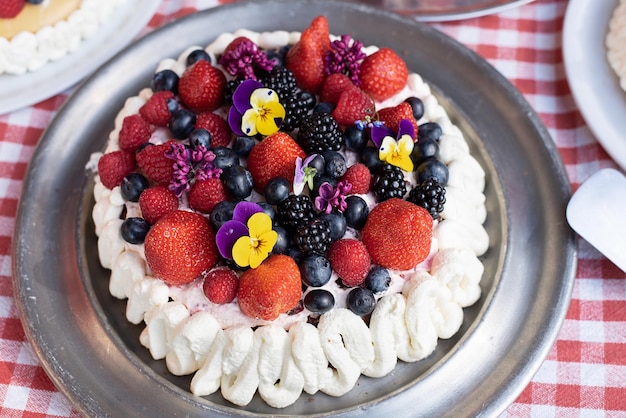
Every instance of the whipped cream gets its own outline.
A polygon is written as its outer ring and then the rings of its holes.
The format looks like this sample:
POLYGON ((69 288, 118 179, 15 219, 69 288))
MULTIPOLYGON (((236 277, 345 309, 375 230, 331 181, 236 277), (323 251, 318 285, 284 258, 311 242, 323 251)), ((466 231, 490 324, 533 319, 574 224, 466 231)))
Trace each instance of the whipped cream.
POLYGON ((12 74, 16 75, 38 70, 48 62, 57 61, 68 54, 78 50, 83 40, 90 38, 101 26, 107 22, 111 14, 119 5, 123 4, 126 0, 82 0, 79 8, 71 13, 66 20, 60 21, 51 26, 46 26, 40 29, 36 33, 24 31, 9 39, 0 36, 0 74, 12 74))
MULTIPOLYGON (((336 304, 334 309, 320 316, 317 327, 307 322, 310 313, 306 310, 294 315, 281 314, 275 322, 259 321, 241 314, 236 301, 225 305, 213 305, 204 295, 200 281, 172 288, 152 276, 146 263, 142 246, 125 243, 119 234, 120 216, 125 207, 128 212, 139 210, 122 199, 118 188, 107 190, 95 175, 93 216, 99 241, 98 249, 102 265, 111 269, 110 293, 117 298, 128 298, 126 315, 129 321, 136 324, 146 323, 139 339, 155 359, 165 359, 169 371, 176 375, 193 374, 190 390, 201 397, 219 390, 224 398, 237 405, 247 405, 257 392, 268 405, 278 408, 292 405, 304 391, 310 395, 320 392, 333 396, 341 396, 353 388, 361 375, 380 377, 392 372, 399 360, 415 363, 433 353, 439 338, 449 338, 459 330, 463 319, 463 308, 474 304, 481 296, 480 282, 484 268, 479 258, 489 249, 489 237, 483 225, 487 214, 485 203, 485 172, 470 152, 470 147, 422 78, 416 74, 410 74, 406 87, 392 99, 376 105, 378 109, 396 104, 411 96, 419 97, 425 104, 425 113, 419 124, 429 121, 439 123, 443 132, 440 142, 440 157, 450 169, 446 204, 439 221, 435 221, 431 251, 428 259, 410 271, 390 271, 392 282, 389 290, 379 296, 369 324, 346 308, 346 291, 336 283, 336 274, 324 288, 335 295, 336 304)), ((273 48, 298 41, 299 33, 282 31, 263 33, 240 31, 231 34, 223 34, 205 49, 215 59, 235 37, 246 36, 263 48, 273 48)), ((145 88, 137 96, 127 99, 117 117, 105 152, 118 150, 118 135, 124 117, 136 113, 152 94, 145 88)), ((187 48, 178 59, 162 60, 156 71, 171 69, 180 75, 184 71, 187 54, 201 46, 187 48)), ((159 144, 167 139, 166 131, 157 129, 150 141, 159 144)), ((363 196, 371 206, 375 204, 371 196, 363 196)), ((356 236, 357 232, 349 230, 346 236, 356 236)), ((366 52, 373 53, 377 47, 368 47, 366 52)))

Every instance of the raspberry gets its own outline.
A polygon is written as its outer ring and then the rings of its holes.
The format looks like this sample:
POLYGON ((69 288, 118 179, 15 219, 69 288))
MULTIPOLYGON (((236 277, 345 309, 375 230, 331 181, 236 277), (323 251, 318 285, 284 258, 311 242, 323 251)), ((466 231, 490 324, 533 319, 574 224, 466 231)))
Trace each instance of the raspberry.
POLYGON ((165 215, 178 209, 179 203, 178 199, 173 192, 163 186, 153 186, 143 191, 139 197, 139 205, 141 210, 142 216, 149 224, 153 224, 165 215))
POLYGON ((6 18, 10 19, 15 17, 21 12, 24 7, 26 3, 24 0, 4 0, 0 2, 0 18, 6 18))
POLYGON ((152 128, 149 123, 144 120, 139 114, 134 114, 124 118, 123 120, 121 129, 119 133, 119 145, 122 150, 133 153, 143 144, 149 141, 152 133, 152 128))
POLYGON ((173 167, 173 161, 165 156, 165 152, 170 149, 170 145, 177 142, 172 140, 159 145, 149 145, 138 151, 136 155, 137 163, 147 178, 160 185, 167 186, 170 182, 172 178, 174 170, 173 167))
POLYGON ((98 162, 98 172, 101 181, 104 186, 110 189, 120 185, 123 179, 135 169, 136 165, 134 155, 122 150, 118 150, 103 155, 98 162))
POLYGON ((369 254, 366 247, 361 241, 354 239, 342 239, 333 243, 328 250, 327 257, 331 264, 332 268, 338 275, 346 286, 358 286, 363 283, 369 271, 371 263, 369 254))
POLYGON ((223 186, 222 181, 218 178, 212 178, 204 180, 197 180, 190 189, 188 197, 189 199, 189 206, 195 210, 204 213, 210 213, 217 204, 222 201, 227 200, 227 196, 223 186))
POLYGON ((239 284, 239 280, 238 276, 234 271, 227 267, 216 267, 208 272, 204 279, 203 286, 203 290, 206 297, 212 302, 216 304, 223 304, 232 302, 237 295, 239 284))
POLYGON ((209 132, 211 135, 211 147, 224 147, 228 146, 231 140, 232 132, 227 122, 223 117, 211 112, 207 112, 197 115, 197 121, 196 119, 195 129, 202 128, 209 132))
POLYGON ((151 124, 162 127, 166 127, 168 125, 172 112, 177 109, 178 106, 173 94, 174 93, 168 90, 156 91, 145 104, 139 109, 139 113, 144 120, 151 124))
POLYGON ((352 186, 350 193, 355 194, 364 194, 369 193, 371 184, 372 178, 371 174, 367 166, 361 163, 356 163, 348 168, 345 174, 341 178, 340 180, 345 181, 351 184, 352 186))

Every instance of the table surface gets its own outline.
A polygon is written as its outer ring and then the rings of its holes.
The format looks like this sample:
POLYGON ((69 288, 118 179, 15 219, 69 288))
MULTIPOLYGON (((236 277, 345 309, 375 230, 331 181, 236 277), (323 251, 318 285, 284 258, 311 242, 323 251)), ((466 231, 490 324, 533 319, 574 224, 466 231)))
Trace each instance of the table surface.
MULTIPOLYGON (((538 416, 626 417, 626 275, 585 241, 578 238, 578 266, 571 304, 557 340, 534 378, 502 415, 506 417, 538 416)), ((576 106, 565 76, 562 53, 562 31, 567 0, 537 0, 498 14, 452 22, 428 23, 458 40, 485 58, 520 90, 539 115, 559 149, 573 190, 599 169, 617 166, 593 136, 576 106)), ((12 237, 24 176, 39 139, 55 114, 72 93, 71 89, 35 105, 0 116, 0 416, 50 416, 71 417, 80 415, 54 386, 39 363, 24 333, 14 298, 11 267, 12 237)), ((230 0, 163 0, 155 14, 140 36, 172 20, 195 11, 217 6, 230 0)))

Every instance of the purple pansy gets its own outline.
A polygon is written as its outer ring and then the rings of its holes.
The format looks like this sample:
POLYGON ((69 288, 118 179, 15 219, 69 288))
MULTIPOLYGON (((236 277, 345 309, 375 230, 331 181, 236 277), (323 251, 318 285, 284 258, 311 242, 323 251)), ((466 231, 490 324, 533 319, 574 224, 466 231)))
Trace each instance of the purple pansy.
POLYGON ((222 225, 217 232, 216 237, 216 243, 221 256, 227 259, 232 259, 232 249, 234 244, 240 237, 248 235, 249 231, 247 224, 248 219, 254 214, 259 212, 263 212, 263 208, 259 205, 255 203, 246 201, 240 201, 235 207, 233 213, 233 218, 222 225))

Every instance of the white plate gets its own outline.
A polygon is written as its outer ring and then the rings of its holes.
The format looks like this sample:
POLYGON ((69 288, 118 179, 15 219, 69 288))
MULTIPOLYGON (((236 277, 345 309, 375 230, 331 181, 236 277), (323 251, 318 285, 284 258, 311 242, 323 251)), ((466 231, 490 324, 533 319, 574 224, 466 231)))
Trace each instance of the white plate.
POLYGON ((566 73, 572 93, 583 116, 592 132, 607 152, 622 168, 626 170, 626 135, 624 131, 624 119, 626 115, 626 93, 620 88, 618 78, 612 70, 606 58, 605 40, 607 33, 609 20, 618 4, 618 0, 570 0, 566 12, 563 35, 563 50, 566 73))
POLYGON ((0 75, 0 114, 4 114, 42 101, 69 88, 91 73, 127 45, 147 24, 160 4, 160 0, 129 0, 113 12, 107 24, 102 27, 94 36, 82 42, 80 47, 76 52, 69 54, 57 61, 46 64, 37 71, 20 75, 0 75))

